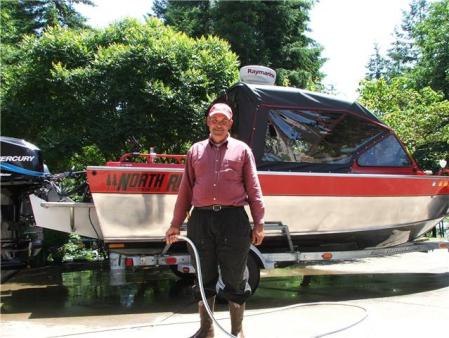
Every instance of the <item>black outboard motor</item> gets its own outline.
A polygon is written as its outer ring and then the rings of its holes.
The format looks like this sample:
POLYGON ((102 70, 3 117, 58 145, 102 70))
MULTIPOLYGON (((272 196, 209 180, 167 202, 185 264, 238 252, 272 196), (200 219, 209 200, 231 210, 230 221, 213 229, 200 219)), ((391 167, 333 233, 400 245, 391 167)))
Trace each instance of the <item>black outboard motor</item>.
POLYGON ((1 155, 0 159, 1 173, 1 182, 15 181, 19 184, 19 181, 27 181, 34 180, 45 175, 43 161, 40 149, 34 145, 24 140, 10 137, 6 137, 0 136, 1 146, 1 155))
POLYGON ((31 205, 28 195, 41 186, 43 178, 49 174, 44 165, 40 149, 27 141, 15 138, 0 136, 1 145, 0 152, 0 170, 1 190, 1 263, 2 267, 22 265, 27 263, 30 257, 37 255, 41 249, 43 235, 42 228, 35 227, 31 205))

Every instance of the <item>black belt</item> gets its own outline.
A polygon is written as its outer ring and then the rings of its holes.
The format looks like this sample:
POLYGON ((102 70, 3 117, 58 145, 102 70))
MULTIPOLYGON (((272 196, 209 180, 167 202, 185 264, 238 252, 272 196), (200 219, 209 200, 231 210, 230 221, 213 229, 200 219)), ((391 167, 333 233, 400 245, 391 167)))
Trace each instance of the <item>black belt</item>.
POLYGON ((211 206, 195 207, 195 209, 202 210, 209 210, 217 212, 223 210, 221 209, 236 208, 241 208, 244 206, 237 206, 219 205, 209 205, 211 206))

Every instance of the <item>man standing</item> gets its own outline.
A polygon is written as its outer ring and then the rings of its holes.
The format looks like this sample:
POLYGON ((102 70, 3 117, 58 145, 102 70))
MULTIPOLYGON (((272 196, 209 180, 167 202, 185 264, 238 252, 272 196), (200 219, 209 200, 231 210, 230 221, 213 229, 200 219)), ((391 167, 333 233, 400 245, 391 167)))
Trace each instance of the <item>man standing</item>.
MULTIPOLYGON (((243 338, 242 323, 246 300, 250 295, 250 291, 246 289, 246 281, 243 277, 251 242, 256 245, 260 245, 264 237, 264 206, 254 158, 250 148, 244 143, 231 137, 229 131, 233 124, 231 107, 222 103, 216 103, 210 108, 207 119, 210 135, 208 139, 194 144, 187 153, 186 165, 180 187, 170 228, 166 231, 166 241, 170 244, 176 241, 182 225, 192 206, 194 207, 188 222, 187 235, 194 243, 199 252, 204 287, 209 307, 213 310, 216 293, 216 286, 219 276, 218 265, 224 284, 223 297, 228 300, 231 320, 232 334, 243 338), (244 204, 249 204, 254 224, 252 231, 244 208, 244 204)), ((204 305, 196 282, 194 289, 194 295, 198 303, 201 327, 192 337, 202 338, 214 336, 213 326, 204 305)))

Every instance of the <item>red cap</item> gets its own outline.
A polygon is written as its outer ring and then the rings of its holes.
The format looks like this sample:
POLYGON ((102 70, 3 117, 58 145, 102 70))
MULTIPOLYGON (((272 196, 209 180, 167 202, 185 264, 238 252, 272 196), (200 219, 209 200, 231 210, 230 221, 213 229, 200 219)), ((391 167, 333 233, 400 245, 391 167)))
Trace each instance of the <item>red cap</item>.
POLYGON ((226 104, 222 103, 216 103, 211 107, 209 111, 208 116, 212 116, 218 114, 222 114, 226 116, 229 120, 231 120, 233 115, 232 109, 226 104))

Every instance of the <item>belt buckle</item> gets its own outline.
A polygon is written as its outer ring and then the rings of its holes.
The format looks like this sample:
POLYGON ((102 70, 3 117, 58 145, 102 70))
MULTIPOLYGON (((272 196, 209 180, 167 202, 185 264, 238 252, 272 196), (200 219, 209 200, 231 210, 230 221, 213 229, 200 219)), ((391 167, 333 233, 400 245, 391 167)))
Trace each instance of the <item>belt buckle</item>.
POLYGON ((220 205, 213 205, 212 208, 213 211, 216 212, 220 211, 222 208, 222 206, 220 205))

